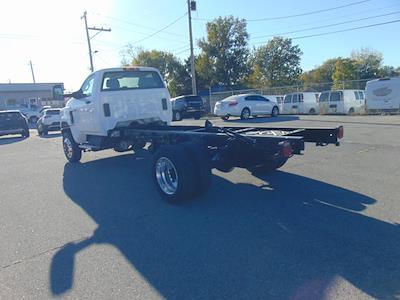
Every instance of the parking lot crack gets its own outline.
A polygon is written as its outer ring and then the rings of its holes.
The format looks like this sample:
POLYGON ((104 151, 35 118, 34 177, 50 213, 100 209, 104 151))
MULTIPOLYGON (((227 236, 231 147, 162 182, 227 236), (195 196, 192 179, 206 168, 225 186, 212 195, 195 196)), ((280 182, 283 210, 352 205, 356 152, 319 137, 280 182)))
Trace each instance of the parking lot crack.
POLYGON ((34 259, 47 254, 51 252, 53 252, 62 248, 66 245, 71 243, 75 243, 80 242, 89 238, 90 238, 90 236, 86 236, 78 239, 73 240, 58 246, 54 247, 48 249, 35 254, 24 259, 18 260, 15 261, 6 265, 0 266, 0 270, 3 270, 14 266, 20 264, 34 259))

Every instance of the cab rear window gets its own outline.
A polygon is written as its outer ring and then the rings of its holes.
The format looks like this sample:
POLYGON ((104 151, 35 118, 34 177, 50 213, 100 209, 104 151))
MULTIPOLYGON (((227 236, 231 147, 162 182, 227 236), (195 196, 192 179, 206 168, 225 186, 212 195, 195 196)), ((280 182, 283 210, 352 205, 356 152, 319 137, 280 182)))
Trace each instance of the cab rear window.
POLYGON ((119 71, 115 72, 106 72, 103 77, 102 87, 101 91, 133 90, 131 89, 146 89, 165 88, 164 84, 158 73, 154 71, 119 71))
POLYGON ((47 110, 46 113, 46 115, 59 115, 60 114, 60 110, 47 110))

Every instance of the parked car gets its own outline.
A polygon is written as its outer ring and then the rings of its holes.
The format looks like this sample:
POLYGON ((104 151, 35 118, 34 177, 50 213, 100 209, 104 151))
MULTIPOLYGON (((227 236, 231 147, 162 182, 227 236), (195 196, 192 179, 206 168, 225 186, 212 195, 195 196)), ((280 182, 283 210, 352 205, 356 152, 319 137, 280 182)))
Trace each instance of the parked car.
POLYGON ((173 121, 179 121, 186 117, 192 117, 197 120, 201 118, 205 114, 204 105, 203 101, 201 97, 196 95, 185 95, 177 97, 171 99, 172 108, 173 112, 173 121))
POLYGON ((366 87, 365 93, 366 101, 366 108, 368 113, 387 112, 400 112, 400 77, 395 78, 384 78, 372 80, 367 82, 366 87))
POLYGON ((259 115, 270 115, 273 117, 279 116, 279 108, 277 102, 273 101, 266 97, 261 95, 253 94, 240 94, 238 95, 234 95, 226 98, 221 101, 216 102, 214 109, 214 114, 220 117, 224 120, 228 120, 230 116, 238 116, 242 119, 247 119, 251 117, 251 116, 256 117, 259 115))
POLYGON ((302 93, 293 93, 285 95, 283 101, 281 111, 282 114, 319 114, 318 93, 310 92, 304 92, 302 93))
POLYGON ((360 113, 364 111, 365 105, 365 96, 363 90, 337 90, 333 91, 326 91, 322 92, 319 96, 319 106, 321 114, 349 114, 360 113))
POLYGON ((49 131, 59 131, 60 129, 60 120, 61 122, 60 113, 61 109, 47 109, 43 111, 42 116, 38 121, 37 124, 37 129, 39 136, 43 136, 47 135, 49 131))
POLYGON ((0 111, 0 136, 12 134, 21 134, 23 138, 24 137, 29 137, 29 131, 28 122, 26 118, 20 111, 16 110, 8 110, 6 111, 0 111))

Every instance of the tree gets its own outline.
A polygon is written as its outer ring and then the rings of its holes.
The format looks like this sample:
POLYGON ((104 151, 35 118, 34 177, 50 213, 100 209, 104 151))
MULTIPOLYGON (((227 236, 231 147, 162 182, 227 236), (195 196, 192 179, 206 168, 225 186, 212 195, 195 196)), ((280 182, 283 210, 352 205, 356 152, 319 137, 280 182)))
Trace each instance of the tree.
POLYGON ((359 50, 351 52, 351 59, 355 61, 357 75, 358 79, 369 79, 379 77, 379 72, 382 66, 383 59, 383 55, 379 52, 369 48, 362 48, 359 50))
POLYGON ((395 69, 393 66, 389 66, 387 65, 380 68, 379 73, 378 72, 379 77, 391 77, 400 76, 400 68, 395 69))
POLYGON ((307 89, 321 91, 326 90, 330 90, 332 86, 332 76, 335 70, 335 63, 342 58, 332 58, 334 59, 329 59, 324 62, 321 66, 319 66, 312 70, 305 72, 300 75, 300 81, 303 82, 305 88, 307 89))
POLYGON ((234 85, 240 83, 248 73, 248 67, 247 63, 249 54, 248 43, 248 35, 246 27, 246 20, 231 17, 220 17, 206 24, 207 32, 207 38, 199 40, 198 45, 202 50, 202 52, 198 59, 198 63, 196 67, 200 80, 208 81, 212 80, 216 83, 228 86, 234 85))
POLYGON ((132 65, 156 67, 158 69, 166 81, 171 95, 174 96, 191 93, 191 81, 189 73, 183 64, 172 54, 168 52, 155 50, 145 50, 141 48, 134 48, 130 45, 128 45, 125 50, 125 55, 123 59, 123 65, 127 62, 132 65))
POLYGON ((288 85, 296 83, 301 72, 300 63, 302 52, 298 45, 292 45, 292 40, 288 38, 279 37, 275 37, 265 45, 255 49, 252 58, 251 58, 252 72, 248 80, 258 87, 265 86, 277 86, 288 85))
POLYGON ((351 82, 344 82, 346 81, 353 80, 357 79, 357 68, 356 63, 352 59, 346 58, 340 58, 336 61, 335 66, 335 70, 332 76, 333 84, 333 89, 352 88, 353 88, 353 86, 351 82))

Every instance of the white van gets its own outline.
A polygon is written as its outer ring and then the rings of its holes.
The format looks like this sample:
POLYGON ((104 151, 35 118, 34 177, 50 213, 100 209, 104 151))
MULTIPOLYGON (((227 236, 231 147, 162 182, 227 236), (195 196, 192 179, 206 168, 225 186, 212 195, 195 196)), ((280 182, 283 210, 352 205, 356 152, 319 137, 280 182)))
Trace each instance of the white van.
POLYGON ((319 106, 321 114, 351 114, 364 112, 365 104, 365 96, 363 90, 336 90, 332 91, 325 91, 319 94, 319 106))
POLYGON ((400 112, 400 76, 395 78, 384 78, 373 80, 367 82, 365 91, 366 97, 366 106, 368 113, 385 112, 400 112))
POLYGON ((261 95, 264 96, 266 98, 275 102, 278 104, 279 111, 281 112, 282 110, 283 98, 285 97, 282 95, 261 95))
POLYGON ((281 114, 318 114, 319 112, 318 97, 318 93, 312 92, 304 92, 302 93, 298 93, 286 94, 284 97, 281 109, 281 114))

